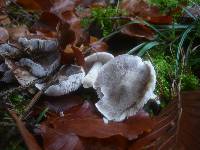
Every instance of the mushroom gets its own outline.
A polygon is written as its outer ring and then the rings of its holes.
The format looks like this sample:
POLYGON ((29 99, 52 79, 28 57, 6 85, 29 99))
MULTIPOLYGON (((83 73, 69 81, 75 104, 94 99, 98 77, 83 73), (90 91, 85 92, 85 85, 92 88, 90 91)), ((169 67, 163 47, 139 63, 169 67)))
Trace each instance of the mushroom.
POLYGON ((45 59, 44 60, 44 55, 39 56, 41 57, 35 58, 21 58, 19 62, 19 65, 23 67, 27 67, 32 74, 37 77, 42 77, 47 76, 53 72, 60 64, 60 56, 59 52, 54 52, 50 53, 47 53, 45 57, 45 59))
POLYGON ((32 51, 37 50, 45 52, 53 51, 57 49, 58 49, 58 42, 55 40, 48 40, 36 39, 32 39, 28 40, 27 38, 20 38, 18 39, 18 43, 20 43, 24 48, 32 50, 32 51))
POLYGON ((94 83, 94 87, 97 91, 97 93, 100 99, 95 105, 97 108, 103 115, 107 120, 117 121, 121 121, 128 117, 136 114, 144 105, 150 99, 155 97, 153 92, 155 88, 156 80, 156 75, 153 65, 148 61, 142 61, 141 57, 124 54, 125 55, 120 55, 111 60, 104 65, 100 70, 96 79, 94 83))
MULTIPOLYGON (((45 90, 44 94, 50 96, 59 96, 67 94, 76 90, 81 86, 82 80, 85 75, 85 73, 83 69, 79 66, 73 65, 69 66, 62 66, 60 70, 56 76, 55 80, 54 80, 55 82, 45 90)), ((40 90, 41 90, 47 86, 49 85, 45 83, 42 84, 36 84, 35 86, 40 90)))
POLYGON ((19 54, 20 52, 20 50, 13 46, 6 43, 5 44, 1 44, 0 47, 0 56, 4 57, 3 58, 7 56, 11 56, 9 57, 13 56, 12 57, 19 54))
POLYGON ((87 74, 84 78, 82 84, 83 82, 83 87, 86 88, 93 87, 93 85, 95 81, 97 76, 100 69, 105 63, 114 58, 114 56, 112 54, 104 52, 98 52, 93 54, 89 56, 88 56, 85 58, 86 68, 90 69, 89 70, 87 74))

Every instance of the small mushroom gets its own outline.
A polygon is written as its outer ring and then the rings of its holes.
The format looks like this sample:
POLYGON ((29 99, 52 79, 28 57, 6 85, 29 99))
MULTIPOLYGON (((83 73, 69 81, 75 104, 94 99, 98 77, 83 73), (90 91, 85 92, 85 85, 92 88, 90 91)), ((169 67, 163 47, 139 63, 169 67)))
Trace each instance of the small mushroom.
POLYGON ((95 104, 97 108, 104 116, 108 120, 117 121, 121 121, 128 117, 136 114, 144 105, 150 99, 155 97, 153 92, 155 88, 156 80, 156 76, 154 68, 149 61, 142 61, 141 57, 124 54, 125 55, 120 55, 111 60, 104 65, 100 70, 96 79, 94 83, 94 88, 96 89, 99 96, 100 100, 95 104))
POLYGON ((86 76, 84 77, 83 82, 83 87, 86 88, 93 87, 93 85, 95 81, 97 76, 100 69, 105 63, 114 58, 114 56, 112 54, 104 52, 98 52, 93 54, 89 56, 88 55, 85 59, 86 67, 89 70, 86 76))
MULTIPOLYGON (((83 69, 79 66, 73 65, 69 66, 62 66, 61 70, 60 70, 56 76, 55 82, 50 86, 48 87, 44 93, 45 95, 52 96, 59 96, 67 94, 76 90, 81 86, 82 80, 85 75, 85 73, 83 69)), ((36 84, 35 86, 40 90, 41 90, 47 86, 49 86, 45 83, 41 84, 36 84)))
POLYGON ((57 52, 51 52, 53 53, 48 53, 45 55, 45 59, 44 60, 44 56, 40 56, 40 57, 33 59, 35 58, 21 58, 19 62, 19 65, 23 67, 27 67, 32 74, 37 77, 42 77, 47 76, 53 72, 60 64, 60 54, 57 52))
POLYGON ((29 49, 33 51, 37 50, 40 51, 46 52, 53 51, 57 49, 58 49, 58 42, 54 40, 48 40, 36 39, 32 39, 28 40, 27 38, 19 38, 18 40, 18 44, 19 42, 24 48, 29 49))
POLYGON ((20 52, 20 50, 15 47, 10 45, 6 43, 5 44, 1 44, 0 47, 0 56, 4 57, 9 56, 14 56, 19 54, 20 52))

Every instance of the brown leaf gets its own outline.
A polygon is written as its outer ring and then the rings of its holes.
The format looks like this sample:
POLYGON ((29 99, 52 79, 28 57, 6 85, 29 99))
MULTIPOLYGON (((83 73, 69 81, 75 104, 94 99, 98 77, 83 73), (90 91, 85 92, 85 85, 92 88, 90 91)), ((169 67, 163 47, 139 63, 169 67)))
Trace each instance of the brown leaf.
POLYGON ((59 35, 59 44, 61 48, 61 49, 65 49, 68 44, 73 43, 76 39, 74 31, 73 32, 70 28, 70 25, 67 23, 61 23, 61 25, 60 23, 58 27, 59 35))
POLYGON ((34 137, 27 129, 24 125, 24 124, 18 117, 14 111, 10 110, 8 110, 8 111, 16 123, 17 126, 27 146, 29 150, 41 150, 43 149, 39 146, 34 137))
POLYGON ((153 24, 163 25, 172 24, 173 19, 172 16, 158 16, 156 17, 147 17, 148 22, 149 22, 153 24))
POLYGON ((1 27, 0 28, 0 43, 5 43, 9 38, 9 34, 7 30, 1 27))
POLYGON ((17 3, 21 5, 23 7, 27 9, 36 10, 41 10, 41 6, 34 0, 27 0, 29 1, 25 0, 17 0, 17 3))
POLYGON ((146 39, 151 40, 155 38, 155 34, 151 29, 144 25, 140 24, 130 24, 121 29, 121 32, 124 34, 128 35, 132 37, 142 38, 146 39))
POLYGON ((45 133, 46 134, 42 134, 43 140, 44 138, 44 144, 43 142, 44 148, 46 150, 84 150, 82 143, 79 137, 73 134, 62 134, 58 133, 54 130, 50 129, 51 128, 42 127, 41 131, 45 133))
POLYGON ((40 17, 38 21, 31 27, 31 30, 35 32, 39 31, 43 33, 47 33, 49 32, 56 31, 56 28, 60 20, 55 14, 48 12, 43 12, 40 17))
POLYGON ((96 41, 98 42, 94 42, 90 44, 90 48, 91 47, 93 51, 98 52, 100 52, 108 50, 108 46, 105 42, 101 41, 96 41))
POLYGON ((130 15, 134 16, 145 17, 152 17, 161 16, 161 14, 159 10, 160 9, 154 6, 151 6, 146 2, 143 0, 126 0, 121 4, 121 8, 127 11, 130 15))
POLYGON ((56 99, 55 101, 55 97, 53 97, 45 96, 42 100, 49 109, 50 110, 56 112, 56 113, 59 112, 63 111, 63 112, 68 110, 73 107, 77 105, 79 105, 83 103, 83 99, 79 96, 75 95, 70 94, 72 95, 67 95, 56 97, 56 99))
POLYGON ((75 56, 75 60, 77 64, 77 65, 85 67, 85 63, 84 56, 82 52, 81 48, 75 47, 77 46, 72 46, 72 50, 73 50, 75 56))
POLYGON ((200 129, 199 131, 200 123, 200 110, 199 112, 200 106, 200 91, 192 91, 188 92, 183 92, 181 96, 182 98, 182 108, 183 106, 182 114, 180 122, 180 127, 178 137, 178 144, 179 148, 186 149, 200 149, 200 138, 199 140, 200 134, 200 129))
POLYGON ((127 121, 123 122, 110 122, 109 124, 105 124, 102 119, 94 110, 90 104, 86 102, 82 106, 76 107, 73 108, 66 112, 64 117, 49 118, 48 120, 41 125, 42 126, 50 128, 58 133, 66 134, 71 133, 73 133, 79 136, 83 137, 104 138, 108 138, 116 135, 120 135, 129 139, 137 139, 139 135, 144 133, 145 132, 149 132, 153 126, 154 122, 147 114, 143 112, 139 112, 136 116, 129 118, 127 121))
POLYGON ((65 49, 62 51, 61 52, 61 63, 64 64, 70 64, 74 62, 75 55, 71 46, 72 45, 67 45, 65 49))
POLYGON ((10 24, 11 22, 10 17, 9 19, 8 15, 0 15, 0 25, 4 25, 3 26, 10 24))

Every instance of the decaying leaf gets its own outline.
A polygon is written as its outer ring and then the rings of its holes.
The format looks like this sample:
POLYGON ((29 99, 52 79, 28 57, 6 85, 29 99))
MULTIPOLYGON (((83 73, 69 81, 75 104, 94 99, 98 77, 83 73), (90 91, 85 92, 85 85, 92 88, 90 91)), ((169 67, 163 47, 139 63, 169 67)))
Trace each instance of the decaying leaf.
POLYGON ((7 30, 1 27, 0 28, 0 43, 5 43, 9 38, 9 34, 7 30))
POLYGON ((178 135, 178 145, 177 149, 200 149, 200 138, 199 140, 200 133, 199 129, 200 123, 200 117, 199 119, 200 114, 199 110, 200 106, 200 91, 190 91, 186 92, 182 92, 181 96, 182 100, 182 108, 183 106, 182 114, 180 122, 180 127, 178 135))
POLYGON ((121 31, 122 33, 127 35, 133 37, 141 38, 151 40, 155 38, 155 33, 149 28, 144 25, 140 24, 132 24, 128 25, 121 29, 121 31))
POLYGON ((158 7, 152 6, 151 6, 144 1, 146 0, 124 0, 122 4, 121 3, 121 8, 127 11, 130 15, 134 16, 145 17, 152 17, 161 16, 161 14, 158 7))
POLYGON ((55 112, 55 113, 64 112, 77 105, 79 105, 83 103, 84 102, 82 98, 80 96, 73 94, 69 94, 67 95, 56 97, 56 99, 55 101, 55 97, 52 97, 46 96, 42 99, 44 102, 45 106, 49 108, 49 110, 55 112))
POLYGON ((34 81, 38 79, 34 76, 32 74, 22 67, 21 67, 11 60, 7 59, 5 59, 5 63, 8 67, 13 73, 15 77, 22 86, 25 86, 33 82, 34 81))
POLYGON ((108 124, 105 124, 103 120, 94 109, 92 105, 87 102, 86 102, 82 105, 74 107, 69 110, 65 112, 63 117, 50 118, 46 121, 42 123, 41 127, 42 131, 43 129, 42 136, 46 134, 47 130, 43 130, 45 129, 53 130, 57 132, 57 133, 64 134, 73 133, 76 135, 83 137, 103 138, 107 138, 111 137, 115 135, 120 135, 130 140, 135 139, 137 139, 138 135, 142 134, 144 132, 149 132, 154 124, 153 120, 149 117, 147 113, 143 112, 139 112, 136 116, 132 117, 131 117, 127 120, 123 122, 115 123, 117 122, 112 122, 108 124))

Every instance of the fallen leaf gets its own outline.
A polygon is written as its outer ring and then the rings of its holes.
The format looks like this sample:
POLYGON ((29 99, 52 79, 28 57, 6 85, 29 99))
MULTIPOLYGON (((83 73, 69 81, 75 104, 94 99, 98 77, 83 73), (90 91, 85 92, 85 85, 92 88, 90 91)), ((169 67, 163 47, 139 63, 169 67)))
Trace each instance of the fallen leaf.
POLYGON ((61 23, 60 25, 59 23, 58 29, 59 35, 59 39, 58 39, 60 47, 62 48, 60 49, 65 49, 68 44, 72 43, 76 40, 75 33, 75 32, 70 29, 70 25, 67 23, 61 23))
POLYGON ((44 127, 42 127, 42 136, 44 140, 43 146, 45 150, 84 150, 82 143, 80 140, 80 138, 74 134, 66 134, 58 133, 54 130, 44 127), (43 134, 44 133, 46 134, 43 134))
POLYGON ((144 25, 140 24, 131 24, 127 25, 121 29, 121 31, 122 33, 127 35, 133 37, 141 38, 151 40, 155 38, 155 34, 151 29, 144 25))
POLYGON ((24 37, 28 37, 26 36, 30 35, 30 33, 27 27, 28 26, 23 25, 21 26, 14 27, 10 28, 7 28, 8 31, 10 36, 10 39, 16 41, 19 39, 17 38, 24 37))
POLYGON ((72 45, 72 49, 74 53, 75 57, 75 62, 76 60, 77 65, 84 67, 85 67, 85 61, 84 56, 82 52, 81 48, 79 48, 75 46, 72 45))
POLYGON ((7 64, 8 68, 12 71, 15 77, 22 86, 25 86, 31 83, 36 80, 37 80, 37 78, 33 76, 33 75, 23 68, 19 66, 12 61, 13 60, 5 59, 5 64, 7 64))
POLYGON ((147 17, 148 22, 153 24, 162 25, 172 24, 173 19, 172 16, 160 16, 156 17, 147 17))
POLYGON ((121 6, 120 7, 130 14, 132 16, 146 17, 149 16, 147 17, 152 17, 161 16, 162 14, 160 12, 159 8, 154 6, 150 6, 145 0, 124 0, 121 4, 121 6))
POLYGON ((199 112, 200 106, 200 91, 190 91, 186 92, 182 92, 181 96, 182 100, 182 105, 183 111, 182 109, 182 114, 180 122, 180 127, 178 135, 178 148, 181 149, 200 149, 200 138, 199 140, 200 134, 200 129, 199 131, 200 123, 200 110, 199 112))
POLYGON ((4 43, 8 41, 7 40, 9 39, 9 34, 7 30, 1 27, 0 28, 0 43, 4 43))
POLYGON ((101 41, 96 41, 98 42, 94 42, 90 44, 91 49, 96 52, 100 52, 107 51, 108 50, 108 46, 105 42, 101 41))
POLYGON ((22 137, 23 137, 23 139, 25 142, 29 150, 41 150, 43 149, 39 146, 34 137, 27 129, 24 124, 18 117, 14 111, 10 110, 8 110, 9 113, 16 123, 16 125, 18 128, 20 132, 22 137))
POLYGON ((57 113, 62 111, 63 112, 68 110, 73 107, 77 105, 79 105, 83 103, 83 99, 79 96, 72 94, 68 95, 67 95, 56 97, 56 101, 55 98, 55 97, 46 96, 41 100, 43 100, 45 104, 49 109, 50 110, 57 113))
POLYGON ((41 6, 34 0, 27 0, 29 1, 25 0, 17 0, 17 3, 21 5, 23 7, 27 9, 36 10, 41 10, 41 6))
MULTIPOLYGON (((66 134, 71 133, 73 133, 77 135, 82 137, 86 137, 91 138, 89 137, 98 138, 108 138, 116 135, 120 135, 130 140, 137 139, 139 135, 143 134, 145 132, 149 132, 153 126, 155 121, 151 119, 147 114, 143 112, 139 112, 136 116, 132 117, 130 117, 127 121, 123 122, 111 122, 107 124, 105 124, 103 120, 95 111, 89 103, 85 102, 84 104, 80 106, 74 107, 65 113, 64 117, 49 118, 48 120, 42 123, 41 127, 46 127, 50 128, 58 133, 66 134)), ((42 133, 45 134, 45 132, 42 133)))

